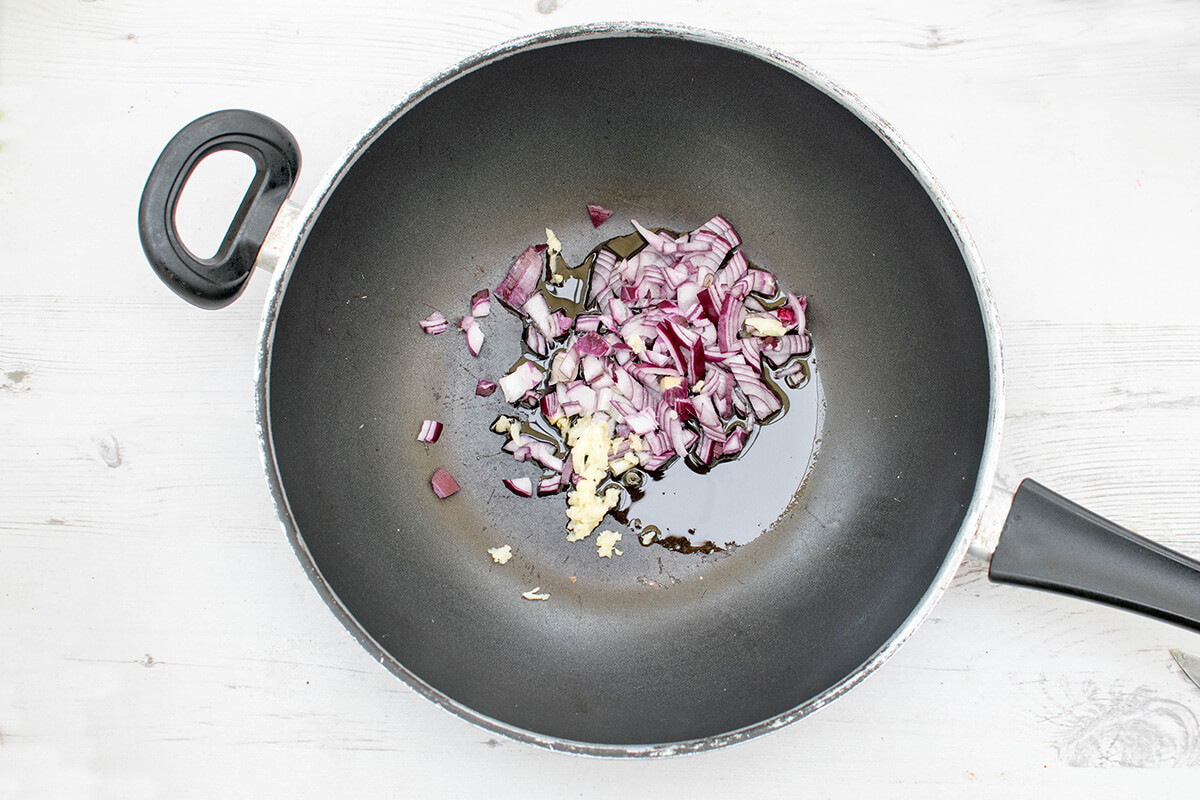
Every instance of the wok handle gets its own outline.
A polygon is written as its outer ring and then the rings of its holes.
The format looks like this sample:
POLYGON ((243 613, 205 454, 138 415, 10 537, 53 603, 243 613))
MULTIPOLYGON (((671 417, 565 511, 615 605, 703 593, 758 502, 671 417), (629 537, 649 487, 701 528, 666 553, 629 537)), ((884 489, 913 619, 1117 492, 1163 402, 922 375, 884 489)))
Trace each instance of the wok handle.
POLYGON ((296 181, 301 163, 298 145, 291 133, 280 124, 261 114, 245 110, 222 110, 200 117, 184 127, 170 140, 152 169, 142 193, 138 219, 141 242, 148 261, 163 282, 185 300, 201 308, 214 309, 229 305, 243 290, 272 223, 296 181), (176 210, 183 187, 199 162, 212 153, 229 150, 244 153, 254 161, 256 172, 215 256, 205 259, 197 258, 182 242, 176 224, 176 210))
POLYGON ((1200 563, 1121 527, 1064 498, 1029 478, 1018 487, 990 564, 989 578, 994 581, 1053 591, 1117 606, 1200 632, 1200 563))

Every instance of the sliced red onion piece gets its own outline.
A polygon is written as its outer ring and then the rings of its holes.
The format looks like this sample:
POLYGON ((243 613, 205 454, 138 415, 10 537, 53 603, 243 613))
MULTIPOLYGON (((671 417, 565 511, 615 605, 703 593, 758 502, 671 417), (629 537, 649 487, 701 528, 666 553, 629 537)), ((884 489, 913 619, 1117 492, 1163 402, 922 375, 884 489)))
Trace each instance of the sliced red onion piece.
POLYGON ((449 497, 460 490, 460 486, 448 471, 444 467, 440 467, 432 474, 431 481, 432 488, 437 497, 444 499, 449 497))
POLYGON ((808 353, 811 349, 811 340, 807 334, 788 334, 777 338, 775 345, 771 347, 762 348, 762 355, 773 365, 780 366, 794 356, 808 353))
POLYGON ((435 420, 424 420, 417 436, 417 440, 424 443, 435 443, 440 436, 443 429, 443 424, 435 420))
POLYGON ((545 496, 554 494, 560 491, 561 485, 561 474, 553 472, 544 476, 540 481, 537 487, 537 492, 538 496, 545 496))
POLYGON ((596 204, 588 203, 586 206, 593 227, 597 228, 611 217, 613 213, 610 209, 604 207, 596 204))
POLYGON ((806 329, 806 297, 798 297, 789 291, 786 295, 786 304, 777 309, 777 313, 782 321, 790 327, 802 332, 806 329))
POLYGON ((552 423, 561 416, 561 402, 556 392, 548 392, 543 394, 539 402, 539 407, 544 417, 552 423))
POLYGON ((617 256, 611 250, 601 249, 597 254, 592 267, 589 285, 588 300, 593 303, 598 304, 607 296, 612 296, 609 285, 617 265, 617 256))
POLYGON ((758 370, 745 364, 730 364, 730 370, 737 382, 738 386, 745 395, 756 418, 760 421, 767 419, 782 408, 782 403, 772 390, 764 383, 758 370))
POLYGON ((519 310, 533 294, 543 274, 545 260, 542 254, 548 245, 538 244, 529 247, 518 256, 501 283, 495 290, 496 298, 515 310, 519 310))
POLYGON ((426 318, 420 321, 419 325, 426 334, 437 335, 447 330, 449 326, 449 322, 445 316, 438 311, 434 311, 426 318))
POLYGON ((497 387, 496 383, 492 381, 484 379, 479 379, 477 383, 475 394, 478 396, 487 397, 494 393, 497 387))
POLYGON ((733 428, 728 434, 721 451, 722 455, 731 455, 737 453, 743 448, 748 437, 748 430, 739 425, 733 428))
POLYGON ((574 480, 573 460, 568 458, 564 462, 559 483, 560 489, 564 489, 570 486, 574 480))
POLYGON ((600 315, 591 314, 583 315, 581 314, 575 318, 573 325, 574 330, 578 333, 599 332, 604 321, 600 315))
POLYGON ((480 290, 473 295, 471 299, 471 315, 477 318, 490 315, 490 308, 491 304, 489 291, 485 288, 480 290))
POLYGON ((732 292, 727 294, 721 308, 717 322, 717 345, 721 351, 733 351, 738 345, 738 332, 740 331, 745 313, 741 298, 732 292))
POLYGON ((555 448, 547 442, 541 440, 523 436, 521 445, 527 448, 528 457, 545 467, 559 473, 563 467, 563 460, 556 455, 555 448))
MULTIPOLYGON (((739 249, 731 255, 725 265, 720 271, 716 279, 716 283, 726 288, 730 288, 736 283, 744 278, 749 270, 748 261, 739 249)), ((747 283, 747 290, 750 284, 747 283)))
POLYGON ((597 393, 595 389, 583 382, 577 382, 566 390, 566 400, 563 405, 577 406, 581 410, 577 413, 587 415, 595 414, 598 409, 598 402, 597 393))
POLYGON ((747 271, 746 276, 750 281, 751 291, 761 295, 771 296, 775 294, 777 290, 777 282, 774 274, 762 269, 754 268, 747 271))
POLYGON ((666 248, 670 247, 673 252, 674 248, 674 242, 670 237, 651 231, 640 224, 635 219, 630 222, 645 241, 647 245, 660 253, 666 252, 666 248))
POLYGON ((507 401, 513 403, 520 399, 540 382, 542 377, 542 371, 532 362, 524 361, 511 372, 499 380, 499 385, 507 401))
POLYGON ((704 231, 711 231, 733 246, 741 245, 741 240, 733 226, 722 215, 716 215, 698 229, 704 231))
POLYGON ((480 352, 484 339, 484 334, 482 329, 476 322, 473 316, 469 315, 462 317, 459 328, 465 332, 468 348, 473 356, 478 356, 480 352))
POLYGON ((581 359, 581 372, 584 380, 590 385, 595 386, 595 384, 606 372, 606 362, 600 357, 593 355, 584 355, 581 359))
POLYGON ((697 299, 705 315, 710 321, 715 323, 719 320, 720 312, 720 302, 715 298, 711 287, 703 287, 697 294, 697 299))
POLYGON ((575 347, 570 347, 558 352, 552 361, 550 376, 550 383, 555 384, 566 383, 575 379, 578 371, 581 355, 575 347))
POLYGON ((523 315, 531 319, 541 333, 548 338, 555 338, 556 330, 550 323, 550 310, 545 295, 539 293, 533 295, 525 302, 521 308, 523 315))
POLYGON ((632 433, 642 436, 652 433, 658 429, 658 424, 654 414, 645 408, 635 409, 629 404, 614 400, 612 407, 620 413, 624 422, 632 433), (622 410, 623 406, 628 410, 622 410))
POLYGON ((535 355, 542 356, 548 355, 549 351, 549 343, 545 335, 533 324, 528 324, 525 329, 525 344, 535 355))
POLYGON ((775 375, 776 378, 786 378, 804 372, 804 361, 796 360, 780 369, 775 375))
POLYGON ((609 343, 602 336, 595 332, 588 332, 577 339, 573 346, 583 356, 588 356, 599 359, 608 356, 611 350, 609 343))
POLYGON ((528 498, 532 496, 533 492, 532 480, 528 477, 524 477, 502 479, 502 484, 513 493, 521 497, 528 498))
POLYGON ((695 448, 695 457, 703 464, 707 465, 712 463, 717 453, 717 442, 706 434, 702 434, 695 448))

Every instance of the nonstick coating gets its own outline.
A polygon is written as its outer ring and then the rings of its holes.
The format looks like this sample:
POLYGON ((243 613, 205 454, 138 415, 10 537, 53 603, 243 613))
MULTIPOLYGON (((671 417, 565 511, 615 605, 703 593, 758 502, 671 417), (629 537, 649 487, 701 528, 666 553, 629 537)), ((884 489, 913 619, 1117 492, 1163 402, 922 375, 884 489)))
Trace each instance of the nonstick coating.
POLYGON ((625 746, 702 740, 766 726, 815 706, 896 638, 954 553, 984 458, 990 407, 988 346, 979 297, 955 236, 914 170, 868 125, 834 98, 770 59, 689 37, 613 35, 515 50, 450 79, 393 118, 334 182, 295 257, 277 313, 267 368, 269 445, 303 560, 351 630, 411 684, 474 721, 539 741, 625 746), (593 546, 565 542, 563 497, 524 501, 501 488, 500 478, 523 474, 487 426, 506 407, 500 395, 475 397, 476 380, 500 377, 519 355, 519 322, 494 304, 482 355, 471 357, 459 332, 425 336, 416 323, 437 308, 456 323, 476 290, 496 286, 515 256, 553 227, 573 264, 604 239, 629 231, 628 218, 687 231, 719 212, 737 226, 750 259, 778 273, 781 285, 807 295, 826 410, 818 455, 807 482, 767 532, 725 558, 678 554, 625 537, 622 557, 599 559, 593 546), (449 500, 435 498, 428 480, 438 465, 447 467, 464 488, 449 500), (440 442, 425 446, 414 440, 423 418, 446 423, 440 442), (594 231, 583 208, 590 201, 615 209, 614 219, 594 231), (494 564, 486 549, 508 542, 516 554, 506 566, 494 564), (521 598, 536 585, 551 595, 544 603, 521 598))

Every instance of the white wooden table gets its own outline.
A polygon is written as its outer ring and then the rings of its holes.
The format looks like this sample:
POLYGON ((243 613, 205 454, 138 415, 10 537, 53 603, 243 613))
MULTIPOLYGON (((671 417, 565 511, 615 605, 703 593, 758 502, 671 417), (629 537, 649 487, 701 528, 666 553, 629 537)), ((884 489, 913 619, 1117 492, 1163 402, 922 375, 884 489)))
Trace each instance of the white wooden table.
POLYGON ((300 140, 306 164, 294 197, 304 200, 355 137, 423 81, 477 50, 538 30, 611 18, 679 22, 745 36, 805 61, 856 93, 896 126, 948 189, 980 248, 1004 323, 1009 397, 1000 476, 1010 483, 1030 474, 1095 510, 1196 558, 1200 543, 1200 5, 1179 2, 841 3, 804 0, 489 0, 313 2, 0 1, 0 755, 0 797, 637 797, 848 797, 1177 796, 1200 787, 1200 693, 1172 663, 1168 647, 1200 652, 1200 635, 1106 608, 988 583, 983 566, 968 562, 931 618, 885 667, 832 706, 781 731, 728 749, 665 760, 608 761, 556 754, 496 737, 434 707, 377 664, 348 635, 308 583, 275 518, 260 467, 252 408, 254 346, 269 275, 257 275, 243 299, 219 314, 182 304, 147 269, 136 234, 136 207, 147 172, 164 143, 184 123, 215 108, 251 107, 284 122, 300 140))

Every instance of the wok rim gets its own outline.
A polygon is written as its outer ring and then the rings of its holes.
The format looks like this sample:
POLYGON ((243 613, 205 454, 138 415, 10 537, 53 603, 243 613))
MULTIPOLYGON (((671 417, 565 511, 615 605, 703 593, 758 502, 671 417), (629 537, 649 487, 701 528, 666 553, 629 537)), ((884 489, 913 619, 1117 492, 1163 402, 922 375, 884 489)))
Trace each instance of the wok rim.
POLYGON ((372 657, 425 698, 462 719, 511 739, 556 751, 602 757, 656 757, 718 749, 777 730, 820 709, 847 692, 888 661, 924 621, 953 580, 984 517, 986 504, 996 477, 1005 404, 1001 331, 998 311, 978 252, 961 216, 940 182, 896 130, 859 98, 817 70, 792 57, 752 41, 723 32, 680 25, 639 22, 609 22, 563 27, 513 39, 465 58, 430 79, 389 110, 354 140, 325 174, 298 214, 299 224, 280 251, 260 324, 256 359, 255 414, 260 454, 278 520, 311 583, 345 628, 372 657), (434 688, 398 661, 358 623, 322 575, 292 515, 271 441, 270 384, 271 354, 278 317, 292 271, 319 215, 344 176, 372 143, 405 113, 451 81, 517 53, 570 42, 613 37, 674 38, 731 49, 759 59, 805 81, 841 104, 883 140, 925 189, 953 235, 971 278, 985 331, 989 365, 989 404, 988 421, 972 498, 959 529, 930 586, 902 624, 868 660, 825 691, 788 711, 737 729, 696 739, 665 743, 620 745, 572 740, 531 732, 475 711, 434 688))

